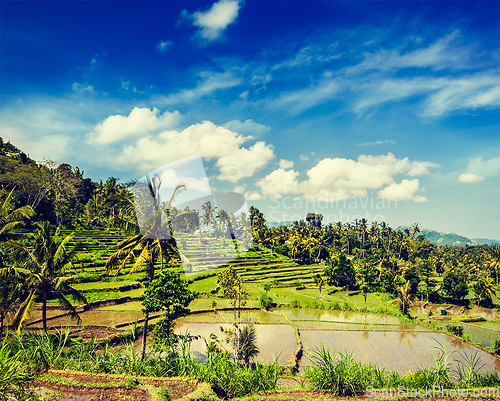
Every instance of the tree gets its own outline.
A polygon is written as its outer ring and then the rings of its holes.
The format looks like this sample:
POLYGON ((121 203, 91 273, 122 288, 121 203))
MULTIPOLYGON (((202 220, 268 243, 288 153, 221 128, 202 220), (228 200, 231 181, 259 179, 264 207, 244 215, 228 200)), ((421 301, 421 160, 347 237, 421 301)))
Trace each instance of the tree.
MULTIPOLYGON (((118 250, 111 255, 105 265, 108 274, 115 270, 115 277, 131 261, 135 261, 130 269, 131 273, 146 265, 149 283, 155 279, 155 265, 157 261, 168 264, 179 255, 175 240, 172 236, 172 223, 169 217, 169 210, 176 196, 183 191, 187 189, 186 185, 181 183, 177 184, 168 202, 163 205, 159 192, 161 185, 161 178, 156 176, 151 179, 147 178, 145 183, 136 183, 138 200, 145 202, 147 207, 139 208, 141 215, 137 215, 136 206, 130 192, 122 195, 119 203, 120 215, 115 219, 124 227, 133 232, 133 234, 118 244, 118 250)), ((145 356, 146 348, 149 313, 146 311, 143 331, 142 360, 145 356)))
POLYGON ((244 365, 248 366, 251 360, 255 358, 260 352, 257 346, 256 327, 252 324, 244 326, 242 330, 237 330, 234 335, 233 342, 238 360, 243 360, 244 365))
POLYGON ((491 305, 491 299, 496 295, 496 291, 494 283, 491 277, 481 275, 477 280, 477 281, 472 287, 474 293, 477 301, 479 305, 483 300, 486 300, 488 305, 491 305))
POLYGON ((490 271, 495 274, 496 281, 496 285, 498 285, 498 273, 500 269, 500 246, 493 246, 488 250, 487 261, 487 266, 490 271))
POLYGON ((320 294, 320 298, 322 299, 322 287, 324 286, 325 282, 325 281, 321 275, 320 274, 316 274, 313 278, 316 285, 318 286, 320 294))
POLYGON ((337 259, 330 259, 327 266, 324 271, 324 273, 327 277, 327 283, 330 285, 335 285, 340 287, 351 288, 355 285, 355 271, 350 260, 346 257, 347 256, 343 253, 339 255, 337 259))
POLYGON ((411 287, 410 281, 407 281, 406 284, 402 285, 403 286, 398 287, 398 304, 400 305, 400 309, 403 315, 408 315, 409 313, 409 309, 413 303, 413 295, 410 291, 411 287))
POLYGON ((243 287, 241 277, 237 273, 233 266, 231 265, 226 269, 217 273, 217 285, 223 297, 230 299, 233 305, 234 311, 235 321, 239 320, 239 312, 242 304, 245 305, 245 299, 248 295, 248 291, 243 287), (237 318, 237 310, 238 311, 238 320, 237 318))
POLYGON ((42 296, 42 312, 43 330, 47 333, 46 314, 47 301, 51 295, 56 297, 62 307, 70 312, 72 318, 77 318, 80 323, 81 320, 75 308, 66 295, 71 295, 76 301, 87 303, 86 298, 78 291, 69 285, 75 276, 68 276, 69 269, 73 267, 72 261, 80 248, 78 244, 71 246, 69 245, 73 238, 71 234, 59 240, 60 227, 56 230, 55 235, 51 235, 49 222, 36 222, 38 230, 28 243, 9 241, 7 245, 15 264, 14 269, 26 274, 29 293, 27 297, 21 305, 13 320, 13 324, 18 331, 34 305, 37 296, 42 296))
POLYGON ((188 284, 186 280, 182 279, 179 272, 171 269, 164 269, 158 273, 158 277, 145 284, 146 288, 144 293, 141 298, 144 313, 165 312, 166 334, 167 338, 170 337, 173 320, 178 317, 185 316, 190 313, 189 309, 185 309, 194 298, 193 292, 188 289, 188 284))
POLYGON ((18 227, 23 226, 26 220, 30 218, 34 215, 33 209, 29 206, 24 206, 16 209, 14 205, 14 189, 12 189, 0 206, 0 269, 4 269, 4 252, 3 245, 7 240, 12 238, 11 231, 18 227))
POLYGON ((452 272, 450 272, 443 280, 443 289, 446 295, 454 299, 459 301, 463 299, 468 293, 468 288, 466 280, 463 275, 458 275, 452 272))

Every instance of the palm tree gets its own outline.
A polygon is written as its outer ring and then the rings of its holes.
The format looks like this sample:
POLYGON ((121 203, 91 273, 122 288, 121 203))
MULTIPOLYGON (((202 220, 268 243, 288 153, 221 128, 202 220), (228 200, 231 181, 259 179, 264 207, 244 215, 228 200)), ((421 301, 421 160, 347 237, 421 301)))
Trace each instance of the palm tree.
MULTIPOLYGON (((34 214, 34 211, 31 206, 25 206, 15 209, 14 208, 14 190, 13 188, 0 207, 0 246, 6 241, 11 238, 11 231, 20 226, 25 224, 24 220, 31 218, 34 214)), ((3 253, 3 249, 0 249, 0 269, 4 269, 3 253)))
POLYGON ((257 346, 256 328, 252 323, 243 327, 243 329, 238 329, 235 334, 235 338, 233 340, 236 350, 236 355, 238 360, 243 360, 244 364, 248 366, 251 360, 255 358, 260 352, 257 346))
POLYGON ((24 320, 28 318, 38 296, 42 296, 42 312, 43 330, 47 333, 46 314, 47 301, 51 295, 56 297, 63 308, 70 311, 71 317, 81 320, 75 308, 66 296, 71 294, 75 300, 89 304, 85 297, 69 285, 75 277, 68 275, 69 268, 73 268, 72 261, 80 248, 78 244, 70 246, 73 237, 72 233, 59 241, 60 228, 57 229, 54 236, 51 235, 49 222, 36 222, 38 229, 29 243, 9 241, 7 246, 15 263, 14 269, 27 275, 27 283, 29 290, 28 296, 21 305, 13 320, 14 327, 19 331, 24 320))
MULTIPOLYGON (((118 250, 111 255, 105 265, 108 274, 114 271, 116 276, 126 267, 127 263, 135 261, 130 269, 130 273, 134 272, 143 266, 147 265, 148 279, 149 283, 155 279, 155 265, 159 260, 163 268, 163 262, 169 263, 178 256, 178 252, 173 233, 169 211, 176 196, 187 189, 186 185, 181 183, 177 184, 167 204, 162 203, 159 192, 161 185, 161 177, 155 176, 152 180, 148 178, 146 183, 136 183, 136 200, 149 203, 146 211, 141 208, 135 208, 134 201, 130 195, 122 197, 120 203, 122 214, 122 221, 135 233, 118 244, 118 250), (139 233, 139 224, 141 232, 139 233)), ((149 314, 146 312, 144 321, 142 351, 142 359, 145 355, 149 314)), ((175 217, 177 218, 188 212, 181 212, 175 217)))
POLYGON ((407 281, 405 285, 399 287, 398 290, 398 302, 402 311, 403 315, 405 315, 409 313, 409 309, 413 303, 412 297, 413 298, 412 294, 410 292, 410 281, 407 281))
POLYGON ((493 273, 495 273, 496 279, 496 285, 498 285, 498 272, 500 269, 500 246, 494 246, 489 248, 488 255, 488 269, 493 273))

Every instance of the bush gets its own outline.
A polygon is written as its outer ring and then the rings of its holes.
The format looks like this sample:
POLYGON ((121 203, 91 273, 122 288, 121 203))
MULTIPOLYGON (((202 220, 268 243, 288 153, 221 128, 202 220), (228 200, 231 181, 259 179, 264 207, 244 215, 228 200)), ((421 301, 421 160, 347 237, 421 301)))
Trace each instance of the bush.
POLYGON ((294 308, 301 308, 302 306, 299 300, 295 299, 294 298, 291 302, 291 307, 294 308))
POLYGON ((268 310, 271 308, 273 301, 273 299, 268 294, 264 293, 263 292, 260 296, 259 301, 260 307, 266 310, 268 310))
POLYGON ((464 328, 461 326, 447 325, 446 328, 448 332, 459 337, 461 337, 463 336, 464 328))
POLYGON ((448 315, 448 311, 445 309, 441 309, 440 312, 442 316, 446 316, 448 315))
POLYGON ((500 356, 500 340, 495 340, 495 342, 492 350, 493 354, 498 355, 500 356))

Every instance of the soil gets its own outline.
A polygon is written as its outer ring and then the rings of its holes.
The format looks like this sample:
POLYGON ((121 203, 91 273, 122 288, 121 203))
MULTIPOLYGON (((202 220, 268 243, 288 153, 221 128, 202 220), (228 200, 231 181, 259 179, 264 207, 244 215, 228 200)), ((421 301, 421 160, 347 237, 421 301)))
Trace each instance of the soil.
MULTIPOLYGON (((117 376, 61 371, 51 371, 48 372, 53 376, 57 376, 75 382, 75 387, 68 384, 54 383, 41 380, 36 380, 37 393, 63 401, 95 401, 99 400, 108 401, 151 401, 151 394, 146 389, 140 388, 133 388, 125 385, 129 378, 122 376, 117 376), (103 387, 81 388, 77 384, 86 383, 94 386, 99 383, 109 383, 111 382, 117 383, 115 387, 103 387), (120 383, 125 384, 121 387, 120 383)), ((156 387, 167 387, 171 398, 176 399, 180 398, 196 390, 196 384, 180 379, 166 379, 144 378, 136 378, 140 384, 147 384, 156 387)))

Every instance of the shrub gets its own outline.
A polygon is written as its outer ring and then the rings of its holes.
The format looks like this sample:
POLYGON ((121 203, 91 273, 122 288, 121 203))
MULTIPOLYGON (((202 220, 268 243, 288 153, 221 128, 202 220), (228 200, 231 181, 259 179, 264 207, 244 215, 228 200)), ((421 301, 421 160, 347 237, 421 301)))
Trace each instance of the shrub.
POLYGON ((446 316, 448 315, 448 311, 445 309, 441 309, 440 312, 442 316, 446 316))
POLYGON ((301 308, 302 306, 299 300, 295 299, 294 298, 291 302, 291 307, 294 308, 301 308))
POLYGON ((268 310, 271 308, 273 301, 273 299, 268 294, 264 293, 263 292, 260 296, 259 301, 260 307, 266 310, 268 310))
POLYGON ((495 342, 493 346, 493 351, 492 349, 493 354, 498 355, 500 355, 500 340, 495 340, 495 342))
POLYGON ((446 328, 448 332, 459 337, 461 337, 463 336, 464 328, 461 326, 447 325, 446 328))

